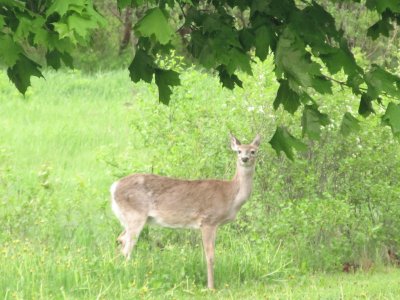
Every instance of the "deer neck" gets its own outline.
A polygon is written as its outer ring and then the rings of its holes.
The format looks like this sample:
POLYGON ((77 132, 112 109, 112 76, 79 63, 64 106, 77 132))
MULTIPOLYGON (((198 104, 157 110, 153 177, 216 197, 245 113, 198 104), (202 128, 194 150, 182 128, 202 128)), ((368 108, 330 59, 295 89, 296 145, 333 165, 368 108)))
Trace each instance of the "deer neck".
POLYGON ((236 173, 232 181, 234 185, 238 186, 238 191, 234 199, 234 207, 240 208, 250 196, 252 191, 253 179, 254 172, 255 170, 255 165, 247 167, 243 166, 238 162, 237 161, 237 166, 236 173))

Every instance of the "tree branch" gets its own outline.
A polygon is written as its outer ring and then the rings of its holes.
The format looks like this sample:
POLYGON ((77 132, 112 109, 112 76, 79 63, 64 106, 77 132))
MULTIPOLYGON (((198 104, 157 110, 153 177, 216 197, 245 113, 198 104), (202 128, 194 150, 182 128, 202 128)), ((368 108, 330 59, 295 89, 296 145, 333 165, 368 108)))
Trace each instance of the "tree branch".
MULTIPOLYGON (((344 86, 349 88, 353 88, 347 82, 338 80, 326 75, 322 75, 324 78, 328 80, 336 83, 341 85, 342 87, 344 86)), ((381 94, 386 97, 392 99, 398 100, 399 99, 395 97, 390 95, 383 91, 381 94)), ((367 88, 359 87, 359 90, 363 92, 367 92, 367 88)))

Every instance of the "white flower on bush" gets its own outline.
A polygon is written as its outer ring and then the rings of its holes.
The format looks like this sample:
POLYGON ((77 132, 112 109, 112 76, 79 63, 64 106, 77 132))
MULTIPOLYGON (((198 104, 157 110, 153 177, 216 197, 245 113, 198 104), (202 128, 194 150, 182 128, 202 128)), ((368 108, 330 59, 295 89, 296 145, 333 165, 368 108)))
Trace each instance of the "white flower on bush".
POLYGON ((333 122, 329 123, 329 124, 325 126, 328 130, 334 130, 336 126, 334 122, 333 122))

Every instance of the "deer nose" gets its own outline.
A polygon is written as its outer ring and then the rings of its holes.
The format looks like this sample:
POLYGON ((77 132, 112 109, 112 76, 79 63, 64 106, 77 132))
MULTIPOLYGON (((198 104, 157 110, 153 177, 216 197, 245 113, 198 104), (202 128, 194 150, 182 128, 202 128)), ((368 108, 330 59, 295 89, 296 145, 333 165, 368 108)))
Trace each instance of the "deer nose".
POLYGON ((246 162, 250 159, 247 157, 243 157, 241 158, 243 162, 246 162))

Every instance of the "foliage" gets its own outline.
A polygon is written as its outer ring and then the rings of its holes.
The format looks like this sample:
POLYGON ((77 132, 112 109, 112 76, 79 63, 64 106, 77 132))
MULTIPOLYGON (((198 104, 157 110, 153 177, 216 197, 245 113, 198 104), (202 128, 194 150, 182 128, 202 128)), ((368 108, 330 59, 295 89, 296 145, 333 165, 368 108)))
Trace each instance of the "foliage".
MULTIPOLYGON (((251 61, 256 57, 263 61, 269 54, 274 56, 274 70, 280 86, 274 104, 276 108, 281 104, 292 114, 303 107, 302 127, 304 136, 319 140, 321 128, 328 125, 327 116, 320 114, 316 99, 319 94, 332 94, 332 86, 337 84, 350 87, 359 100, 359 113, 365 117, 375 112, 373 104, 387 105, 381 98, 386 95, 396 98, 400 95, 400 80, 396 75, 377 65, 363 67, 355 59, 349 48, 345 33, 336 27, 335 18, 341 21, 341 16, 331 7, 335 4, 287 0, 262 1, 258 0, 232 1, 149 1, 145 4, 138 0, 118 0, 118 9, 130 7, 144 10, 133 27, 137 39, 135 55, 129 69, 133 81, 155 82, 158 87, 160 102, 169 103, 173 87, 181 84, 177 70, 161 68, 157 63, 158 55, 168 55, 171 49, 179 49, 184 45, 187 53, 196 64, 217 73, 223 86, 231 89, 242 84, 240 71, 252 75, 251 61), (180 40, 175 31, 186 33, 180 40), (344 74, 337 75, 342 70, 344 74)), ((41 67, 46 64, 56 69, 60 68, 62 62, 72 68, 71 54, 77 46, 88 42, 92 30, 104 25, 104 18, 94 9, 92 0, 70 1, 48 1, 30 2, 3 1, 0 11, 0 60, 8 69, 8 76, 22 93, 26 92, 31 76, 42 76, 41 67)), ((382 35, 388 37, 397 27, 400 9, 396 0, 381 1, 371 0, 360 3, 354 0, 349 2, 360 7, 377 17, 374 23, 369 25, 366 34, 374 39, 382 35)), ((394 129, 398 120, 390 105, 389 117, 383 122, 394 129)), ((290 157, 292 144, 288 139, 283 150, 290 157)), ((288 132, 290 139, 296 138, 288 132)))
POLYGON ((0 53, 1 63, 8 68, 7 73, 10 79, 16 86, 20 92, 24 94, 30 84, 31 76, 42 77, 41 68, 45 63, 55 69, 59 69, 62 62, 69 67, 73 67, 71 53, 76 46, 85 44, 91 30, 103 24, 103 19, 96 11, 91 0, 73 1, 36 1, 38 2, 28 1, 24 2, 14 1, 2 1, 0 8, 0 38, 1 44, 0 53))
POLYGON ((383 15, 382 19, 386 19, 384 22, 380 22, 381 18, 377 12, 368 10, 364 1, 357 2, 349 1, 328 1, 324 0, 319 2, 335 17, 337 26, 344 31, 349 47, 354 50, 361 49, 370 62, 378 63, 386 66, 391 69, 395 69, 399 66, 398 55, 399 42, 398 35, 398 26, 394 23, 386 22, 388 17, 383 15))

